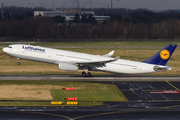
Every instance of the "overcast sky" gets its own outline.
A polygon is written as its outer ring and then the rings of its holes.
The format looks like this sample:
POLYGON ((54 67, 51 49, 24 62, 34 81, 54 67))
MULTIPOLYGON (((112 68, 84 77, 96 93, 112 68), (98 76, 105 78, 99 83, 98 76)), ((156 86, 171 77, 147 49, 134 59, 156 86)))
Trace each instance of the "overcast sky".
MULTIPOLYGON (((152 10, 161 10, 176 9, 180 9, 180 0, 113 0, 113 8, 128 8, 133 9, 142 8, 146 8, 152 10)), ((4 3, 4 6, 13 6, 34 7, 39 7, 52 8, 52 2, 53 0, 0 0, 1 3, 4 3)), ((65 7, 63 8, 77 7, 77 0, 54 0, 54 4, 54 8, 60 8, 65 7)), ((96 8, 101 7, 106 8, 109 6, 110 9, 111 5, 111 0, 92 0, 93 2, 93 8, 96 8)), ((91 7, 91 0, 79 0, 80 1, 80 7, 84 7, 89 8, 91 7)))

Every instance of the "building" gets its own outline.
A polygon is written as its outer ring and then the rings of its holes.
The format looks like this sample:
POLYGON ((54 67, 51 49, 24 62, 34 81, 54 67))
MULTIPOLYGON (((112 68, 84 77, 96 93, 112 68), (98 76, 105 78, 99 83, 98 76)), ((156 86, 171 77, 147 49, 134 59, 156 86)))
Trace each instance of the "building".
MULTIPOLYGON (((106 21, 110 19, 110 16, 92 16, 95 17, 96 21, 101 22, 106 21)), ((68 21, 73 21, 74 20, 74 16, 65 16, 65 20, 68 21)), ((80 20, 82 18, 80 15, 80 20)))
POLYGON ((81 9, 67 9, 57 8, 56 11, 60 11, 68 13, 72 13, 76 14, 77 12, 81 17, 82 13, 81 9))
POLYGON ((70 21, 74 20, 75 14, 78 13, 80 17, 80 19, 82 18, 82 14, 87 14, 88 17, 91 13, 94 18, 95 16, 95 18, 98 22, 102 22, 110 19, 110 16, 99 16, 95 15, 95 12, 93 11, 81 11, 81 9, 62 9, 58 8, 58 9, 55 10, 57 11, 34 11, 34 16, 38 16, 40 15, 46 17, 51 17, 60 16, 65 17, 65 18, 66 21, 70 21))
POLYGON ((95 12, 93 11, 82 11, 82 14, 85 14, 89 15, 90 14, 95 15, 95 12))
MULTIPOLYGON (((34 11, 34 16, 39 16, 40 15, 46 17, 51 17, 60 16, 64 17, 68 15, 67 14, 66 12, 58 11, 34 11)), ((74 15, 73 13, 72 15, 74 15)))

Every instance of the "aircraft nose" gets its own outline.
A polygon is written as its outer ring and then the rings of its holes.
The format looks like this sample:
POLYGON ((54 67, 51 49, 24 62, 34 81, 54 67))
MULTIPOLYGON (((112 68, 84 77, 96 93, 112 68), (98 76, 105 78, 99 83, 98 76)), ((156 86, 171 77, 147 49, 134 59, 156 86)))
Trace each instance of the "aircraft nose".
POLYGON ((3 48, 3 51, 6 52, 7 50, 7 48, 3 48))

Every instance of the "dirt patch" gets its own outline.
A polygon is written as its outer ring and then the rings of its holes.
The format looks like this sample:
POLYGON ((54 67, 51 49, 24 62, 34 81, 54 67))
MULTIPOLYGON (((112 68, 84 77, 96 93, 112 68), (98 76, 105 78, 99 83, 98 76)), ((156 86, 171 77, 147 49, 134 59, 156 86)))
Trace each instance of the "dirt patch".
POLYGON ((63 86, 44 85, 0 85, 0 99, 12 99, 29 100, 50 100, 54 99, 52 98, 50 90, 53 89, 61 89, 63 86))

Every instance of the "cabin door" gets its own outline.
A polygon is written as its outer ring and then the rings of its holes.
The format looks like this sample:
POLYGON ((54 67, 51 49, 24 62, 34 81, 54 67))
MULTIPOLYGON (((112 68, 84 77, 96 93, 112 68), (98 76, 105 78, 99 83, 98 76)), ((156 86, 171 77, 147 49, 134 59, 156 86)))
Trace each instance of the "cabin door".
POLYGON ((137 70, 141 70, 141 64, 138 64, 137 69, 137 70))

